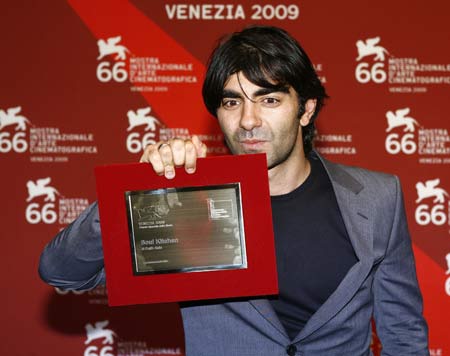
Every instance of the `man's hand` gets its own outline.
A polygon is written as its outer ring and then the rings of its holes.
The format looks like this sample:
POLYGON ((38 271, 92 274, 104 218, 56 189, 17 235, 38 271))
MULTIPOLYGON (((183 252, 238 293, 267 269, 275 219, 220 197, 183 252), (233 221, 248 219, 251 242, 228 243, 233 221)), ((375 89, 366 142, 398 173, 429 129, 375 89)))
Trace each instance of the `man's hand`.
POLYGON ((199 138, 195 135, 190 139, 185 140, 176 138, 168 141, 161 141, 153 145, 148 145, 145 149, 140 161, 150 163, 153 167, 154 170, 159 176, 164 174, 167 179, 171 179, 175 177, 175 167, 179 167, 184 166, 187 173, 191 174, 195 172, 197 158, 202 157, 206 157, 206 153, 207 149, 205 144, 201 142, 199 138))

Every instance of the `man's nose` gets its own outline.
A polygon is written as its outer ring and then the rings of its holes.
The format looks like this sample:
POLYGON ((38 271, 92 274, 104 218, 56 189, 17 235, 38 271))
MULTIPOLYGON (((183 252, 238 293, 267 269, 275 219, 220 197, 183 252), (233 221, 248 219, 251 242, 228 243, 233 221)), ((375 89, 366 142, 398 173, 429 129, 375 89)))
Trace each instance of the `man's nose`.
POLYGON ((240 126, 244 129, 249 131, 256 127, 260 126, 261 125, 261 121, 258 112, 257 108, 257 104, 249 101, 246 101, 243 106, 241 114, 240 126))

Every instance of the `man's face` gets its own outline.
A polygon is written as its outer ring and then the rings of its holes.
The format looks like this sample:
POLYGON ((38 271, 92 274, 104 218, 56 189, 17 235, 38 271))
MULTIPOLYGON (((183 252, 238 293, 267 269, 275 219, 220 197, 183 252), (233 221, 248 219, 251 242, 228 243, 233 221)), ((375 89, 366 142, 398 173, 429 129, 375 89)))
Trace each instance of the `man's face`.
MULTIPOLYGON (((292 87, 283 88, 278 91, 260 87, 252 83, 241 73, 237 73, 230 76, 224 87, 224 95, 220 106, 217 111, 218 120, 225 137, 228 146, 233 154, 260 153, 266 153, 269 169, 291 160, 300 154, 304 157, 300 121, 298 117, 299 105, 297 94, 292 87)), ((302 121, 301 124, 310 122, 308 117, 307 121, 302 121)))

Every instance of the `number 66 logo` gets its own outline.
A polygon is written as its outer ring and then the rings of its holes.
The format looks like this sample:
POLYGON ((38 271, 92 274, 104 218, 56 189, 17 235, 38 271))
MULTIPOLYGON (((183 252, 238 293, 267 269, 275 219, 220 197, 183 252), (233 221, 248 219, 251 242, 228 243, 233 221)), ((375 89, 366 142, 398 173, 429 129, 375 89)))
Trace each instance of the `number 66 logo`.
POLYGON ((128 74, 125 68, 125 62, 119 62, 112 65, 108 62, 104 61, 98 64, 96 75, 99 81, 104 83, 113 80, 117 82, 123 82, 128 79, 128 74))
POLYGON ((438 226, 445 224, 447 220, 446 214, 444 210, 444 205, 442 204, 434 205, 430 210, 430 206, 427 204, 421 204, 416 208, 415 215, 415 219, 418 224, 423 226, 431 223, 438 226))
POLYGON ((7 153, 12 150, 18 153, 22 153, 26 151, 28 147, 28 144, 26 140, 26 132, 19 132, 12 135, 8 132, 0 132, 0 153, 7 153))
POLYGON ((357 65, 355 72, 355 76, 358 82, 365 84, 372 80, 374 82, 378 84, 385 82, 387 78, 386 72, 384 68, 384 63, 380 62, 376 63, 371 66, 366 62, 362 62, 357 65))
POLYGON ((414 140, 415 136, 411 133, 408 133, 401 136, 397 133, 393 133, 388 135, 385 141, 385 148, 388 153, 393 155, 402 152, 408 155, 410 155, 416 152, 417 146, 414 140))
POLYGON ((54 209, 55 209, 55 203, 49 203, 45 204, 41 207, 39 203, 32 203, 27 206, 25 213, 26 219, 30 224, 37 224, 42 221, 46 224, 52 224, 56 222, 57 218, 57 214, 54 209))

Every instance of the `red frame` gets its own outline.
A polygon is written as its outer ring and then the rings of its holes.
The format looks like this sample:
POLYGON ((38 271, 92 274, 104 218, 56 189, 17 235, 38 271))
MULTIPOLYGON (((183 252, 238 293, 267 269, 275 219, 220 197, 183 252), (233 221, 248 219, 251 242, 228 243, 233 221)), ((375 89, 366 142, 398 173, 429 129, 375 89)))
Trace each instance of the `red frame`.
POLYGON ((140 163, 100 166, 95 169, 101 226, 109 305, 113 306, 134 304, 170 302, 207 299, 245 297, 278 294, 278 286, 266 158, 264 154, 210 157, 198 160, 196 174, 187 174, 183 168, 176 168, 176 177, 171 180, 155 174, 150 164, 140 163), (212 185, 220 185, 240 181, 248 268, 244 269, 208 271, 202 272, 143 275, 135 276, 132 269, 132 260, 125 200, 125 191, 146 190, 173 187, 186 187, 212 185))

